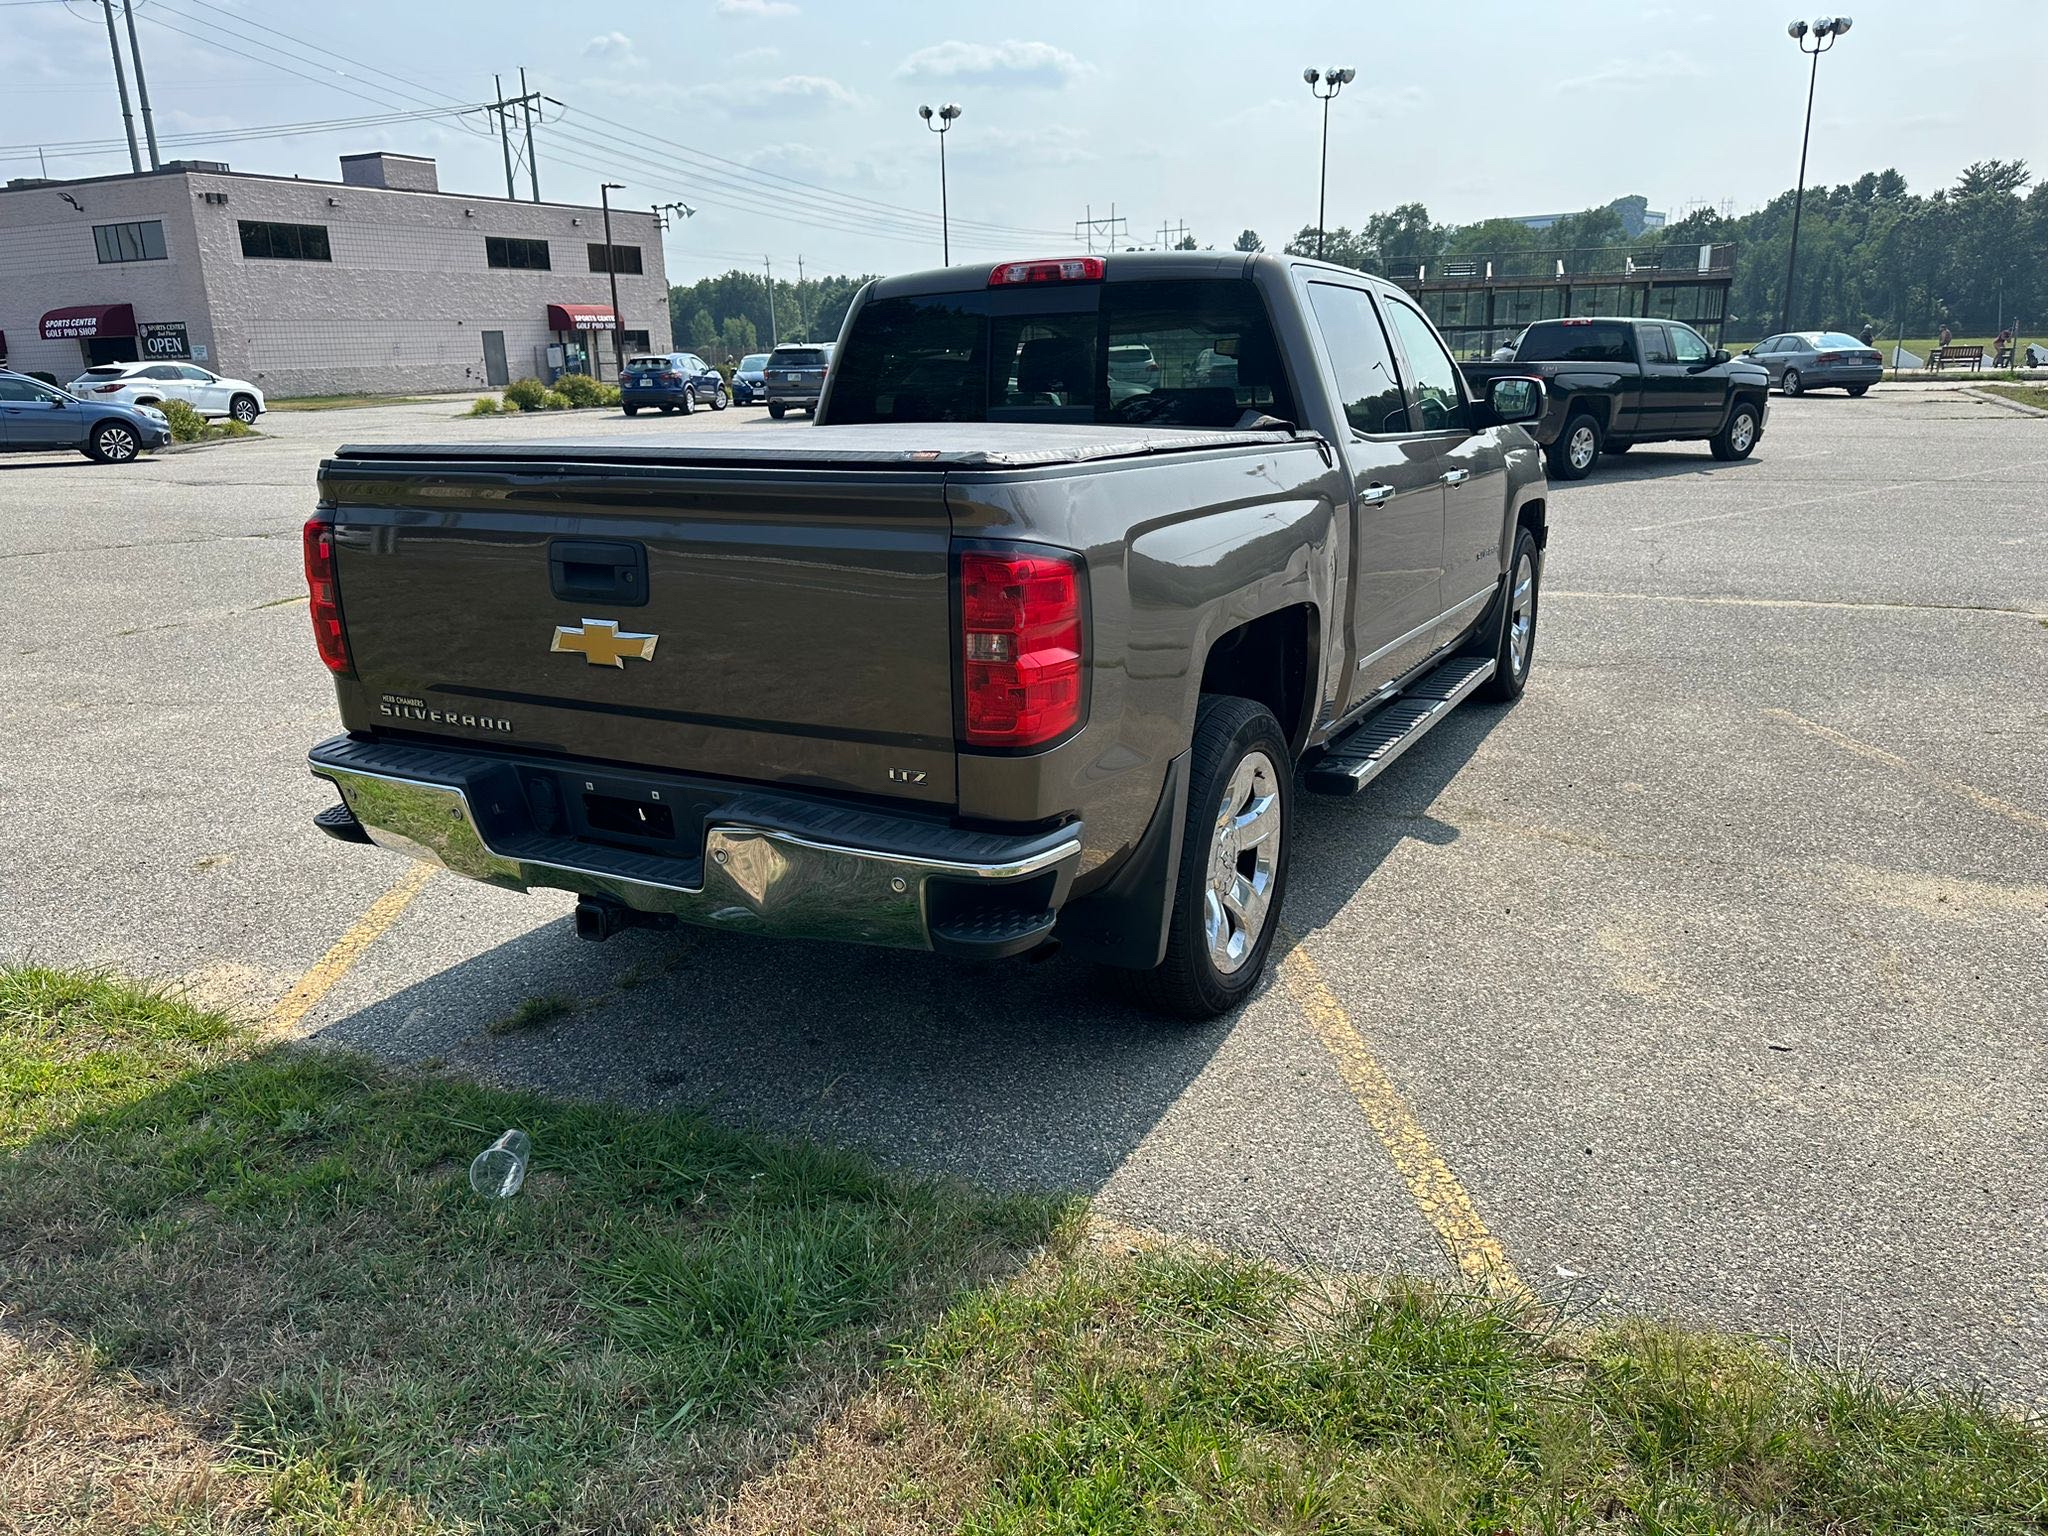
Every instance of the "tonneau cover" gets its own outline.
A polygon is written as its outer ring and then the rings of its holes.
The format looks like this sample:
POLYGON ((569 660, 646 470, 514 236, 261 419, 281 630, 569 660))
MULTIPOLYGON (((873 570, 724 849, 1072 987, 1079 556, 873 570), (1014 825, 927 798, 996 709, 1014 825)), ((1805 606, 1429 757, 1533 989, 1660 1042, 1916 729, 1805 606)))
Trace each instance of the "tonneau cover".
POLYGON ((623 465, 733 467, 936 467, 944 469, 1031 468, 1131 457, 1245 447, 1272 447, 1309 439, 1284 429, 1241 431, 1004 422, 827 425, 794 431, 766 429, 692 433, 663 442, 642 443, 555 441, 500 443, 343 445, 334 457, 342 461, 414 460, 483 462, 614 463, 623 465))

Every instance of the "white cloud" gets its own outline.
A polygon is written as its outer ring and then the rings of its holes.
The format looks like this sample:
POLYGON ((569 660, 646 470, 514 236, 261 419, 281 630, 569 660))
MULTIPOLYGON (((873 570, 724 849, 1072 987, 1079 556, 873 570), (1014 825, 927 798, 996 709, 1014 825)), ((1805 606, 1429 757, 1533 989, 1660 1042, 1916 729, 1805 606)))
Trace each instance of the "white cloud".
POLYGON ((1045 42, 1009 40, 994 45, 950 40, 917 51, 903 61, 896 73, 901 78, 942 80, 959 79, 1048 87, 1062 87, 1093 69, 1070 52, 1045 42))
POLYGON ((1554 82, 1550 88, 1552 95, 1593 89, 1632 92, 1664 90, 1675 82, 1704 80, 1710 78, 1708 69, 1697 60, 1674 50, 1662 50, 1646 59, 1612 59, 1582 75, 1554 82))
POLYGON ((687 93, 697 99, 722 108, 733 116, 779 116, 861 104, 861 98, 842 83, 829 77, 795 74, 768 81, 725 81, 695 88, 687 93))
POLYGON ((733 56, 729 63, 733 67, 744 67, 771 62, 781 57, 781 49, 771 46, 760 46, 747 49, 733 56))
POLYGON ((964 136, 955 153, 960 158, 970 160, 984 157, 1014 167, 1070 167, 1100 160, 1087 134, 1070 126, 1056 124, 1027 129, 984 128, 974 136, 964 136))
POLYGON ((638 62, 634 41, 624 33, 615 30, 591 38, 583 45, 582 52, 584 57, 616 65, 630 65, 638 62))
POLYGON ((719 14, 761 18, 770 18, 796 15, 800 8, 789 0, 716 0, 716 9, 719 14))

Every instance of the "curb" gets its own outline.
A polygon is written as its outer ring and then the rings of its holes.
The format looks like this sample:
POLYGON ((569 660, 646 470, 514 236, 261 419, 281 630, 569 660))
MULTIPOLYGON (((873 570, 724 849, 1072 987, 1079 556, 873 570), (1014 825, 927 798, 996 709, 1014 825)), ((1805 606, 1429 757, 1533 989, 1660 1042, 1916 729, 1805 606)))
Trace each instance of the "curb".
POLYGON ((2048 417, 2048 410, 2016 401, 1981 388, 1965 387, 1960 393, 1975 399, 1998 406, 2015 413, 2035 417, 2048 417))
POLYGON ((183 443, 174 442, 150 451, 155 455, 172 455, 213 449, 235 444, 262 440, 267 434, 252 430, 248 435, 215 438, 183 443))

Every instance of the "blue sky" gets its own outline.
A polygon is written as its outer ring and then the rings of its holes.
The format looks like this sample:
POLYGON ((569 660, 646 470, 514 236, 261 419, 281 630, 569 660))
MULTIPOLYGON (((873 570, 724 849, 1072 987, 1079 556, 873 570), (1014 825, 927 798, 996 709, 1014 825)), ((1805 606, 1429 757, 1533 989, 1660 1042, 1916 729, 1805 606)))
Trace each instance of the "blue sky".
MULTIPOLYGON (((699 210, 669 234, 669 272, 682 281, 769 254, 782 272, 896 270, 937 261, 938 151, 915 108, 955 99, 965 110, 947 143, 956 260, 1036 255, 1074 246, 1074 221, 1114 205, 1139 243, 1182 221, 1204 243, 1226 244, 1249 225, 1274 245, 1314 218, 1320 109, 1299 76, 1305 64, 1358 69, 1330 115, 1330 223, 1419 199, 1441 220, 1571 210, 1637 191, 1674 215, 1701 201, 1746 210, 1792 182, 1807 64, 1784 34, 1785 1, 1464 0, 1455 4, 1174 3, 986 5, 834 0, 614 0, 592 7, 547 0, 355 0, 347 6, 225 0, 143 0, 137 11, 160 135, 197 135, 450 108, 489 99, 494 71, 560 99, 538 132, 542 194, 551 200, 594 202, 600 178, 625 182, 621 204, 685 201, 699 210)), ((1824 182, 1891 165, 1928 191, 1976 159, 2026 157, 2048 175, 2048 132, 2039 97, 2048 47, 2048 5, 2029 0, 1863 0, 1853 30, 1822 63, 1810 178, 1824 182)), ((36 145, 52 150, 51 174, 101 175, 126 169, 126 148, 75 148, 121 136, 103 23, 90 0, 0 0, 0 175, 37 175, 36 145)), ((236 168, 334 178, 338 154, 382 147, 437 157, 444 189, 503 193, 501 147, 475 114, 386 121, 237 142, 166 144, 164 155, 226 160, 236 168)))

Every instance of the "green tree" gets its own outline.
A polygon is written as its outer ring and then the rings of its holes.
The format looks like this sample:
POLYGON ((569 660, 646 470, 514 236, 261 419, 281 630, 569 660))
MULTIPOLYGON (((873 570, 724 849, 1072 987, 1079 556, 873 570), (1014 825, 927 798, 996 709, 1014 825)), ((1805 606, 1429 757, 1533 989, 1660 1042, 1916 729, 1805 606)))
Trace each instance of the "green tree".
POLYGON ((743 315, 731 315, 724 320, 718 345, 718 355, 712 360, 721 362, 728 356, 738 359, 758 350, 758 337, 751 319, 743 315))
POLYGON ((1263 242, 1254 230, 1247 228, 1240 232, 1232 247, 1238 251, 1248 253, 1260 252, 1264 250, 1263 242))

